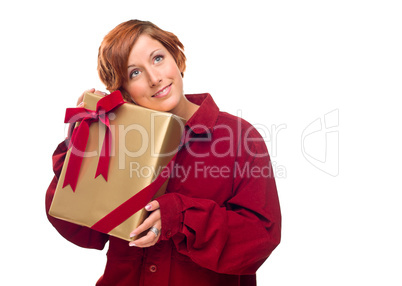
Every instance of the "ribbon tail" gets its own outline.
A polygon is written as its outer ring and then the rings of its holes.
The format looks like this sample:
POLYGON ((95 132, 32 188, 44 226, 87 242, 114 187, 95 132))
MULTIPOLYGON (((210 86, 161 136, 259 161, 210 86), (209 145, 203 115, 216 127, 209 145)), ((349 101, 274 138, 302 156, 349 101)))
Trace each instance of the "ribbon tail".
POLYGON ((96 179, 99 175, 102 175, 106 182, 108 178, 108 172, 110 157, 110 141, 109 143, 110 138, 108 131, 105 136, 104 142, 103 144, 101 156, 99 158, 98 164, 95 176, 96 179))
POLYGON ((70 144, 71 149, 69 161, 67 167, 65 176, 62 188, 67 187, 65 186, 70 185, 74 193, 76 188, 78 180, 78 176, 80 171, 82 161, 84 156, 89 134, 89 126, 87 121, 83 121, 74 131, 70 144), (75 133, 80 133, 80 136, 76 136, 75 133))
POLYGON ((102 116, 103 117, 100 117, 101 121, 105 124, 106 127, 104 140, 102 146, 101 154, 100 154, 97 168, 95 176, 96 179, 99 175, 102 175, 106 182, 108 178, 108 171, 110 158, 111 146, 111 139, 112 139, 109 121, 106 117, 102 116))

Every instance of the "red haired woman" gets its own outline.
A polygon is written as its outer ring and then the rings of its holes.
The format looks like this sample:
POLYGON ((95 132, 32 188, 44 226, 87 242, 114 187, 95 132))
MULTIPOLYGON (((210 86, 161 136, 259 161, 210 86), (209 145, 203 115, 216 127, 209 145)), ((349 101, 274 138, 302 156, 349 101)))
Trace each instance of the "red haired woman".
MULTIPOLYGON (((110 92, 120 90, 126 100, 154 110, 170 112, 186 119, 185 134, 186 142, 177 155, 176 166, 181 172, 170 178, 165 194, 147 205, 150 216, 136 229, 131 234, 134 238, 145 231, 145 236, 129 242, 48 216, 51 223, 66 239, 82 247, 100 249, 109 241, 106 269, 96 285, 183 285, 187 286, 208 285, 256 285, 256 271, 280 242, 281 222, 280 208, 269 156, 264 141, 254 127, 244 120, 220 111, 209 94, 184 95, 183 90, 183 75, 186 67, 182 44, 174 34, 163 30, 149 22, 133 20, 118 25, 104 39, 99 49, 98 70, 100 78, 110 92)), ((48 211, 67 150, 66 143, 61 143, 53 155, 55 176, 47 191, 46 206, 48 211)))

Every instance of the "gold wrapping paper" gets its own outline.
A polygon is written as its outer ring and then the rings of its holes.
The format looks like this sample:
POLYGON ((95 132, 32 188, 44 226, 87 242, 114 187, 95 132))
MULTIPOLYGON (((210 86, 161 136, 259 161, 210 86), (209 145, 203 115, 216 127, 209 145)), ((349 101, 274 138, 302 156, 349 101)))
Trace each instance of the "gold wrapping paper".
MULTIPOLYGON (((71 148, 67 153, 49 213, 51 216, 84 226, 90 227, 110 212, 151 183, 162 169, 174 155, 179 145, 185 121, 181 118, 166 112, 159 112, 127 103, 126 103, 109 113, 109 117, 112 134, 111 154, 107 182, 101 175, 94 179, 105 133, 105 126, 96 122, 92 123, 89 130, 89 137, 84 158, 82 162, 75 193, 69 185, 62 189, 71 148)), ((143 222, 148 212, 142 209, 108 233, 111 235, 129 241, 131 240, 129 236, 130 232, 143 222)), ((85 93, 84 100, 86 109, 95 110, 97 101, 102 97, 91 93, 85 93)), ((154 198, 164 194, 167 185, 166 181, 154 198)))

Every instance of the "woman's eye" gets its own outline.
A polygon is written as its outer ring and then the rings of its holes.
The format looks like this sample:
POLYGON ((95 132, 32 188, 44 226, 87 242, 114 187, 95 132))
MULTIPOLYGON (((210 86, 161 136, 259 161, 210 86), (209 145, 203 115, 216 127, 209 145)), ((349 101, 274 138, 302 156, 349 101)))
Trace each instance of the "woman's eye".
POLYGON ((138 76, 141 72, 138 70, 133 70, 130 75, 130 78, 134 78, 138 76))
POLYGON ((154 62, 157 63, 163 60, 163 56, 159 56, 161 55, 157 56, 154 58, 154 62))

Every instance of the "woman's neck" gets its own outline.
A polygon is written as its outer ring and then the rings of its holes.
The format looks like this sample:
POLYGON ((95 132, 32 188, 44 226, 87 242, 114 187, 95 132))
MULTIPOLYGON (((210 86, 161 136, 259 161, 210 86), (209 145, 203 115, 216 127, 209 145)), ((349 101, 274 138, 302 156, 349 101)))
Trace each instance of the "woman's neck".
POLYGON ((170 112, 178 116, 183 118, 188 121, 198 109, 200 107, 199 106, 191 102, 184 96, 182 97, 184 97, 178 106, 177 106, 172 110, 170 112))

